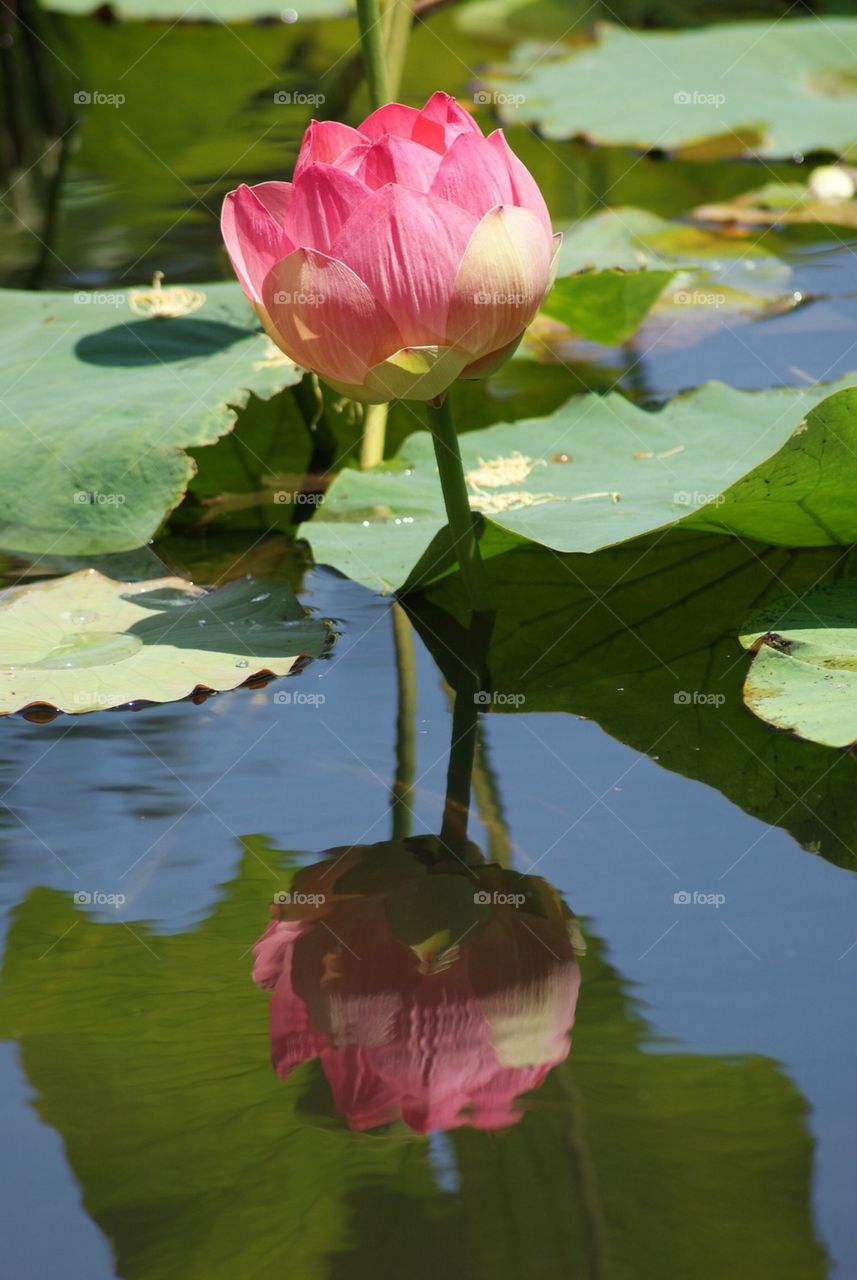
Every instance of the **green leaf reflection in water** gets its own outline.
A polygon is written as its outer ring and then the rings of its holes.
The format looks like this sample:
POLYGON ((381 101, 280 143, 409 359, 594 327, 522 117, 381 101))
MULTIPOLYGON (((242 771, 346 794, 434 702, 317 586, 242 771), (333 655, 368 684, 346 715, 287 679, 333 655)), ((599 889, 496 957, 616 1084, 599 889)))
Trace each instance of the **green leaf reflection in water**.
POLYGON ((249 836, 240 870, 209 919, 181 934, 167 937, 141 925, 97 921, 56 891, 37 890, 19 907, 8 941, 0 1000, 0 1035, 17 1040, 41 1117, 61 1134, 87 1210, 113 1244, 118 1274, 126 1280, 211 1280, 448 1275, 452 1280, 583 1275, 641 1279, 685 1275, 722 1280, 740 1256, 743 1271, 762 1280, 809 1280, 825 1271, 808 1212, 811 1146, 800 1095, 771 1062, 761 1058, 735 1060, 662 1051, 655 1053, 644 1022, 599 945, 589 940, 572 1054, 551 1073, 517 1125, 502 1133, 459 1128, 449 1139, 459 1188, 445 1189, 433 1166, 430 1142, 400 1126, 356 1134, 335 1118, 316 1066, 302 1067, 283 1085, 270 1068, 265 1002, 250 983, 250 950, 265 921, 273 890, 288 891, 294 859, 249 836))
MULTIPOLYGON (((750 661, 737 637, 751 612, 832 579, 853 578, 857 569, 853 550, 822 548, 793 551, 745 541, 676 530, 590 555, 563 555, 524 547, 487 563, 497 597, 505 602, 494 629, 488 661, 494 689, 509 696, 491 703, 495 711, 566 711, 596 720, 608 733, 657 759, 662 766, 713 786, 751 815, 787 830, 803 847, 847 868, 857 868, 857 793, 854 755, 834 756, 828 749, 771 731, 743 706, 742 687, 750 661)), ((456 578, 436 586, 427 602, 408 602, 416 624, 441 666, 460 643, 458 621, 466 609, 456 578)))

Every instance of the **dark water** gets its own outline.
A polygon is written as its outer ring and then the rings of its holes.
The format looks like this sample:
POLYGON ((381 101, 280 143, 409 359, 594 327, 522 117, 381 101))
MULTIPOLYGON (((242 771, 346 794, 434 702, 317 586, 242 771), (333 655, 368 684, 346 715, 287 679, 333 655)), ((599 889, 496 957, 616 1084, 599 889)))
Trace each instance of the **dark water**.
MULTIPOLYGON (((841 550, 793 554, 703 537, 586 558, 517 553, 495 566, 505 600, 488 655, 498 696, 479 716, 468 838, 454 858, 438 854, 452 741, 459 785, 477 709, 449 659, 464 646, 443 619, 460 604, 454 585, 435 592, 410 623, 395 606, 318 567, 301 579, 301 600, 339 632, 331 654, 295 678, 202 703, 0 726, 0 885, 5 949, 0 996, 2 1274, 21 1280, 325 1277, 751 1277, 791 1280, 857 1273, 852 1205, 857 1127, 851 1103, 857 934, 857 810, 853 758, 771 735, 740 706, 745 658, 733 638, 750 602, 856 569, 841 550), (270 958, 269 989, 253 981, 254 947, 273 921, 291 943, 270 958), (323 909, 275 901, 297 892, 326 895, 323 909), (647 555, 652 575, 641 600, 634 586, 647 555), (524 894, 521 914, 501 895, 524 894)), ((230 184, 287 172, 304 117, 270 107, 271 84, 310 85, 354 40, 349 23, 324 23, 308 45, 276 26, 234 34, 217 26, 166 33, 154 51, 151 28, 59 21, 52 36, 81 81, 108 91, 127 82, 128 112, 82 120, 54 215, 43 173, 31 174, 27 217, 3 226, 4 283, 57 287, 138 281, 163 268, 173 280, 223 276, 215 209, 230 184), (213 90, 207 70, 228 47, 230 71, 213 90)), ((626 350, 563 352, 581 384, 611 384, 652 402, 714 377, 746 389, 837 378, 857 364, 857 278, 850 242, 829 236, 765 237, 791 270, 773 292, 811 300, 760 319, 725 311, 699 320, 652 319, 626 350)), ((767 180, 742 164, 690 165, 588 152, 513 138, 546 187, 559 224, 612 204, 638 204, 668 217, 767 180)), ((415 100, 441 81, 465 94, 469 67, 485 56, 439 15, 436 32, 418 31, 409 82, 415 100)), ((238 547, 213 535, 127 560, 131 575, 177 569, 205 581, 237 573, 238 547)))

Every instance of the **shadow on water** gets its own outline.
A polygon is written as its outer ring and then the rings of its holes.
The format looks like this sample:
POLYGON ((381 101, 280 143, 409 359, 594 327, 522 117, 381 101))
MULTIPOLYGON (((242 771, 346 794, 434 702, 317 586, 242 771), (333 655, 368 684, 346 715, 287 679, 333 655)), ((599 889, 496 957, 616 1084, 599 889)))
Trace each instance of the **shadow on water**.
POLYGON ((247 329, 223 323, 188 317, 170 319, 169 324, 149 319, 113 326, 97 333, 84 336, 75 346, 75 355, 84 362, 102 366, 141 366, 167 363, 207 357, 247 338, 247 329))

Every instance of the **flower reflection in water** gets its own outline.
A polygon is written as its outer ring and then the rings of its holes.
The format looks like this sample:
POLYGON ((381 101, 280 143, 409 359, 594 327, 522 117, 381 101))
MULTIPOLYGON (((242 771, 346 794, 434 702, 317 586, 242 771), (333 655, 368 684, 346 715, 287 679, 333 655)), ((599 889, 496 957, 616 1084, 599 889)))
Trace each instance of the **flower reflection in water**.
POLYGON ((473 845, 468 844, 467 864, 431 836, 331 851, 325 859, 296 873, 287 901, 274 902, 272 923, 256 946, 255 980, 273 992, 270 1010, 272 1057, 278 1074, 285 1079, 301 1064, 318 1057, 331 1088, 334 1104, 354 1129, 367 1129, 400 1119, 418 1133, 469 1125, 487 1130, 509 1126, 521 1119, 520 1095, 538 1087, 552 1067, 567 1057, 580 980, 576 952, 582 950, 574 919, 554 888, 540 878, 481 863, 473 845))

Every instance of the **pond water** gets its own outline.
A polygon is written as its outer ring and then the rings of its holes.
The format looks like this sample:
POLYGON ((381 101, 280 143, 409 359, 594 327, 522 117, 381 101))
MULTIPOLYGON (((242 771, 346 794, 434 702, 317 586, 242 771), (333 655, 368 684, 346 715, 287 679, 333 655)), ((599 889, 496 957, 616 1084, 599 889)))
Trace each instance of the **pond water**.
MULTIPOLYGON (((8 1273, 29 1280, 56 1272, 87 1280, 118 1275, 432 1274, 441 1263, 454 1275, 679 1274, 703 1251, 711 1258, 693 1274, 823 1275, 834 1258, 845 1276, 857 1266, 851 1214, 855 1129, 847 1064, 854 1050, 855 883, 849 872, 801 849, 792 836, 743 812, 715 789, 664 768, 658 760, 676 726, 652 734, 650 754, 635 751, 590 721, 567 714, 485 714, 481 720, 481 777, 469 832, 474 843, 558 888, 573 909, 586 946, 571 1054, 524 1103, 517 1123, 497 1130, 437 1129, 425 1139, 400 1122, 377 1132, 350 1131, 337 1113, 317 1063, 307 1063, 283 1083, 269 1066, 268 996, 252 984, 252 950, 288 868, 316 863, 329 848, 387 841, 397 752, 395 659, 390 604, 319 569, 307 577, 303 599, 342 630, 331 657, 292 680, 191 705, 4 727, 2 901, 7 945, 0 1094, 7 1144, 2 1179, 8 1273)), ((450 702, 431 654, 415 642, 414 789, 408 800, 414 835, 439 830, 451 727, 450 702)), ((766 767, 735 742, 738 768, 761 774, 766 767)), ((669 716, 715 717, 718 709, 674 705, 669 716)))
MULTIPOLYGON (((447 582, 405 611, 263 536, 211 533, 206 537, 170 533, 150 550, 92 561, 115 575, 225 581, 249 568, 296 582, 302 603, 337 632, 329 654, 287 681, 164 707, 0 725, 0 903, 5 954, 0 992, 0 1096, 3 1274, 22 1280, 414 1277, 770 1278, 857 1276, 853 1205, 857 1120, 851 1100, 857 936, 857 796, 853 758, 768 732, 740 703, 747 660, 734 637, 750 603, 857 569, 843 549, 790 553, 697 534, 584 558, 516 551, 492 567, 504 599, 486 655, 496 690, 485 706, 461 674, 460 587, 447 582), (437 854, 446 798, 473 764, 468 840, 454 862, 437 854), (523 1070, 520 1043, 542 1043, 541 1072, 523 1070), (525 894, 521 926, 504 898, 525 894), (295 991, 313 1016, 299 1025, 295 991)), ((305 81, 352 45, 348 22, 324 22, 308 47, 276 28, 282 48, 258 65, 268 28, 252 28, 241 50, 227 27, 169 31, 152 54, 138 27, 66 18, 57 37, 105 87, 120 62, 127 70, 128 115, 90 114, 79 131, 57 217, 47 192, 32 191, 51 248, 38 252, 19 226, 3 227, 5 285, 117 287, 163 269, 173 281, 226 277, 212 212, 229 185, 289 169, 304 120, 271 107, 269 63, 305 81), (214 95, 202 72, 225 41, 244 62, 214 95), (151 92, 153 75, 170 81, 176 98, 164 115, 151 92)), ((778 258, 764 313, 722 305, 654 317, 622 350, 577 343, 560 353, 581 386, 614 385, 650 404, 714 378, 746 390, 835 379, 857 365, 857 271, 850 241, 821 233, 762 237, 778 258)), ((605 204, 639 205, 668 218, 762 182, 740 163, 705 165, 599 154, 511 133, 565 225, 605 204)), ((415 101, 437 82, 461 89, 475 49, 440 16, 415 36, 409 84, 415 101)), ((79 566, 50 556, 6 562, 6 583, 79 566)), ((711 279, 753 293, 752 270, 715 262, 711 279)), ((446 803, 446 816, 461 837, 461 809, 446 803)))

